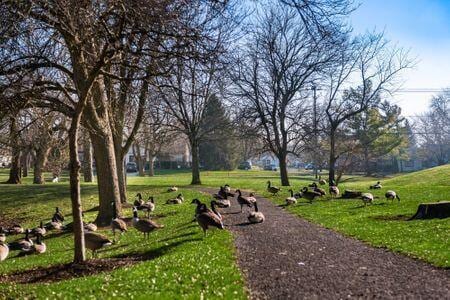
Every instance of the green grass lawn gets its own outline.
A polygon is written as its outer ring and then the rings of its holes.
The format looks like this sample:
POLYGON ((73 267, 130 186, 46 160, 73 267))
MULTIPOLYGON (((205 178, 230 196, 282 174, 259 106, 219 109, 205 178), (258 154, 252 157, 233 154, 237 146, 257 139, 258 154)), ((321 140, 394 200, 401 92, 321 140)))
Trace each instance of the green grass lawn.
MULTIPOLYGON (((0 284, 0 297, 21 298, 112 298, 118 295, 124 298, 166 299, 187 298, 224 298, 241 299, 246 298, 243 280, 236 265, 231 234, 227 231, 212 231, 204 239, 198 225, 188 222, 192 219, 194 207, 187 202, 179 206, 164 205, 165 199, 176 194, 165 193, 167 186, 178 185, 187 199, 198 197, 207 201, 207 197, 189 189, 190 172, 169 172, 153 177, 128 177, 128 196, 133 199, 136 192, 143 192, 144 196, 155 195, 157 204, 156 213, 164 216, 155 220, 167 227, 152 234, 148 243, 133 229, 123 236, 121 242, 99 255, 103 258, 137 254, 153 254, 155 258, 107 273, 48 284, 32 284, 26 285, 0 284)), ((304 201, 287 208, 290 212, 319 224, 379 247, 383 247, 425 260, 437 266, 450 267, 450 219, 406 221, 416 210, 419 203, 443 200, 450 200, 450 165, 382 180, 383 189, 372 191, 378 197, 372 206, 363 207, 361 200, 330 200, 326 198, 309 205, 304 201), (388 188, 397 191, 401 198, 400 202, 388 203, 384 198, 384 193, 388 188)), ((0 217, 19 220, 23 226, 36 226, 40 220, 46 220, 51 216, 55 206, 60 206, 66 214, 70 214, 70 205, 67 176, 58 184, 49 183, 42 186, 31 185, 31 178, 26 178, 20 186, 0 185, 0 217)), ((208 172, 201 173, 203 184, 216 187, 228 183, 234 188, 252 190, 271 199, 277 204, 283 204, 288 194, 286 187, 278 196, 272 197, 266 191, 266 180, 272 180, 273 184, 279 185, 278 173, 269 171, 208 172)), ((39 256, 19 257, 14 253, 5 261, 0 264, 0 275, 41 266, 70 262, 72 258, 72 239, 70 233, 61 236, 47 239, 48 253, 39 256)), ((341 192, 346 188, 366 190, 376 179, 350 175, 340 186, 341 192)), ((96 206, 98 200, 96 184, 82 184, 83 209, 87 210, 96 206)), ((312 178, 308 173, 291 173, 291 184, 296 190, 311 182, 312 178)), ((93 220, 97 214, 93 211, 85 214, 87 220, 93 220)), ((7 173, 4 169, 0 174, 0 181, 5 181, 7 173)), ((126 215, 131 216, 131 210, 127 208, 126 215)))
MULTIPOLYGON (((155 221, 166 226, 162 229, 152 233, 149 240, 145 241, 142 235, 132 228, 122 236, 120 243, 112 246, 99 254, 101 258, 115 257, 125 255, 145 254, 155 258, 110 272, 48 284, 0 284, 0 299, 35 298, 87 299, 91 298, 104 299, 119 297, 125 299, 198 299, 202 297, 206 299, 222 298, 237 299, 245 299, 246 295, 241 274, 236 265, 232 237, 229 232, 216 230, 209 232, 207 237, 203 239, 203 234, 196 223, 191 223, 195 207, 188 201, 181 205, 168 205, 162 204, 170 197, 174 197, 177 193, 167 193, 162 180, 153 183, 151 179, 146 179, 145 184, 141 181, 130 178, 128 194, 131 200, 138 191, 146 196, 155 194, 157 207, 154 214, 161 215, 155 221)), ((0 185, 0 213, 2 217, 17 219, 24 227, 34 227, 42 220, 48 220, 51 216, 55 206, 60 206, 67 216, 70 211, 70 204, 67 181, 56 184, 51 183, 41 186, 32 185, 27 177, 21 186, 0 185)), ((71 234, 67 233, 60 236, 45 239, 48 250, 45 254, 25 257, 16 257, 17 252, 11 253, 8 259, 0 263, 0 275, 32 268, 70 262, 73 256, 73 242, 71 234)), ((92 184, 82 184, 83 208, 87 210, 96 206, 98 200, 96 186, 92 184)), ((198 197, 207 200, 205 196, 190 190, 181 190, 187 199, 198 197)), ((93 211, 84 214, 87 220, 93 220, 97 214, 93 211)), ((131 209, 126 209, 125 215, 131 216, 131 209)), ((0 180, 4 181, 6 173, 2 173, 0 180)), ((102 231, 107 235, 112 236, 111 231, 102 231)))

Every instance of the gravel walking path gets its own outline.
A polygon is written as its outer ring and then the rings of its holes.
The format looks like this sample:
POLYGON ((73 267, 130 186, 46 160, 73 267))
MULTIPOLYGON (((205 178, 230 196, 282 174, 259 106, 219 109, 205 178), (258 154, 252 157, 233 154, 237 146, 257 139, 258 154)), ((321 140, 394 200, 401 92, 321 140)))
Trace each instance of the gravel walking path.
MULTIPOLYGON (((232 207, 223 211, 224 223, 234 236, 239 265, 245 276, 252 299, 342 299, 346 298, 383 299, 450 299, 450 270, 440 269, 414 259, 379 248, 374 248, 354 239, 343 236, 331 230, 326 229, 295 216, 276 206, 268 200, 257 196, 259 210, 265 214, 266 222, 259 224, 247 224, 247 213, 239 213, 240 209, 236 201, 232 199, 232 207)), ((200 188, 204 193, 215 193, 218 189, 200 188)))

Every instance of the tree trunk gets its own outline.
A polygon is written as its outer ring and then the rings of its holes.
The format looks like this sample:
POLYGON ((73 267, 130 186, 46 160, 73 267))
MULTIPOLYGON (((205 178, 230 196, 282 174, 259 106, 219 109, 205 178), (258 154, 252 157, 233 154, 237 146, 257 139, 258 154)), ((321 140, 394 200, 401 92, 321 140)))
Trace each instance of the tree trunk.
POLYGON ((114 147, 115 154, 116 160, 116 168, 118 180, 120 200, 122 204, 127 202, 126 187, 126 173, 124 163, 125 165, 125 156, 126 154, 122 148, 122 145, 123 139, 121 135, 113 133, 114 147))
POLYGON ((29 152, 27 151, 26 153, 25 151, 21 157, 22 177, 28 177, 29 158, 29 152))
POLYGON ((364 152, 364 164, 366 176, 370 176, 371 174, 369 156, 369 151, 367 147, 365 147, 364 152))
POLYGON ((69 147, 70 161, 69 165, 70 169, 70 191, 72 208, 74 239, 74 263, 81 263, 86 260, 85 249, 84 231, 82 217, 82 208, 80 194, 80 177, 79 172, 80 168, 80 164, 78 156, 78 129, 80 116, 74 116, 69 131, 69 147))
POLYGON ((121 208, 121 204, 116 162, 113 143, 111 134, 95 132, 97 134, 90 134, 94 152, 95 162, 96 160, 97 177, 99 196, 99 212, 96 221, 97 224, 101 226, 106 226, 110 224, 113 216, 111 202, 115 200, 116 206, 116 211, 117 215, 120 215, 121 208))
POLYGON ((89 138, 86 133, 86 135, 83 141, 83 174, 84 182, 93 182, 93 160, 92 147, 91 142, 89 138))
POLYGON ((43 173, 44 173, 44 169, 50 149, 49 148, 47 149, 36 149, 35 151, 36 153, 34 163, 34 174, 33 183, 36 184, 43 184, 45 183, 45 179, 43 173))
POLYGON ((194 185, 199 185, 201 184, 200 175, 200 171, 199 152, 199 146, 197 141, 191 141, 192 159, 192 179, 191 184, 194 185))
POLYGON ((287 160, 286 162, 287 157, 286 153, 281 153, 278 157, 279 161, 280 173, 280 177, 282 186, 289 186, 289 180, 287 168, 287 160))
POLYGON ((450 217, 450 201, 440 201, 442 202, 420 204, 417 211, 415 215, 410 218, 410 220, 419 219, 443 218, 447 218, 450 217))
POLYGON ((144 168, 145 160, 141 154, 141 149, 139 145, 140 144, 135 143, 133 147, 133 153, 136 159, 137 166, 138 170, 138 175, 142 177, 146 176, 145 175, 144 168))
POLYGON ((336 163, 335 150, 336 152, 335 145, 335 131, 333 130, 331 130, 330 139, 330 148, 329 167, 329 183, 330 185, 335 184, 337 187, 338 183, 338 182, 335 181, 335 175, 336 169, 335 171, 336 165, 335 167, 336 163))
POLYGON ((21 184, 20 156, 20 152, 21 153, 18 142, 18 134, 17 121, 15 117, 10 117, 10 133, 11 153, 12 161, 9 175, 9 179, 5 182, 8 184, 21 184))
POLYGON ((154 161, 155 157, 153 155, 149 154, 149 176, 154 176, 154 161))

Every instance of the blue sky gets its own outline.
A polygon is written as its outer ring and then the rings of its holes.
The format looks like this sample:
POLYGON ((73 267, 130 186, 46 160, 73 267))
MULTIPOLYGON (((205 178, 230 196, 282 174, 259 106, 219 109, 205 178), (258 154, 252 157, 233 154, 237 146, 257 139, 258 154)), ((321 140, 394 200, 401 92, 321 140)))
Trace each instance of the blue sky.
MULTIPOLYGON (((379 31, 385 31, 386 37, 394 43, 410 50, 412 56, 417 58, 418 62, 415 68, 404 73, 403 80, 403 88, 410 89, 430 88, 437 89, 450 87, 450 0, 355 0, 361 3, 359 9, 352 14, 351 20, 355 33, 361 33, 375 29, 379 31)), ((392 100, 402 107, 403 114, 408 116, 419 114, 425 110, 433 93, 397 93, 392 100)))

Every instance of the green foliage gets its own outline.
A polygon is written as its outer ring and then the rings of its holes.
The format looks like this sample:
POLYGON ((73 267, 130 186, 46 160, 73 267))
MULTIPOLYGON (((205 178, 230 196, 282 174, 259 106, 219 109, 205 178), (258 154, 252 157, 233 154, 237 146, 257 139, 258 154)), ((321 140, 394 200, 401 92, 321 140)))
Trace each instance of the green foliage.
POLYGON ((205 116, 202 125, 202 131, 208 133, 205 137, 199 148, 201 159, 205 169, 210 170, 232 170, 237 167, 239 156, 237 145, 237 140, 234 135, 234 129, 228 116, 227 112, 219 98, 215 95, 212 95, 205 110, 205 116))

